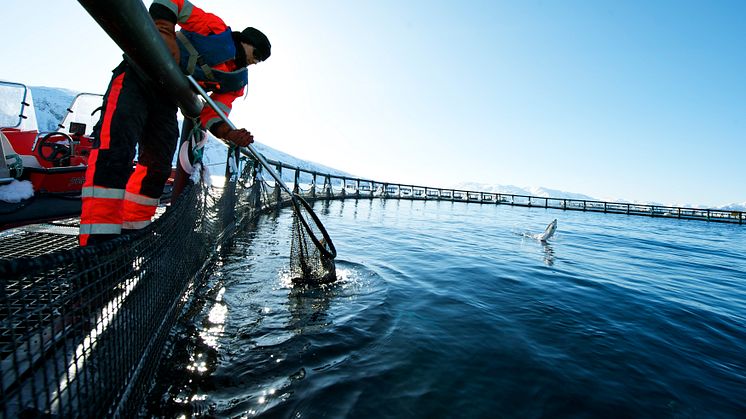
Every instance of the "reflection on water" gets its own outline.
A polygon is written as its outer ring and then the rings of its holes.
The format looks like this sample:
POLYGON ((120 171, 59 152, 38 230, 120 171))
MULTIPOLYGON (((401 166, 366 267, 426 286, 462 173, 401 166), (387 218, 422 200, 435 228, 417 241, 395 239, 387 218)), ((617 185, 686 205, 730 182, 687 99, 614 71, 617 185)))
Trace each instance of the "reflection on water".
POLYGON ((229 307, 222 301, 226 288, 218 277, 213 277, 208 286, 196 290, 197 297, 190 309, 174 329, 175 345, 167 347, 166 354, 168 361, 159 369, 159 375, 165 379, 164 385, 156 384, 156 391, 162 392, 159 400, 148 399, 148 408, 154 416, 189 417, 202 415, 209 411, 208 398, 205 386, 209 381, 209 377, 217 368, 229 307))
POLYGON ((316 209, 338 248, 337 282, 320 287, 295 287, 289 278, 291 211, 267 214, 223 252, 217 271, 194 292, 196 298, 177 326, 146 410, 151 416, 286 417, 604 417, 738 417, 746 408, 746 376, 746 295, 741 290, 746 273, 746 229, 738 226, 460 203, 360 200, 317 204, 316 209), (521 235, 526 226, 539 225, 559 217, 563 231, 546 244, 521 235))
POLYGON ((541 244, 543 248, 544 254, 544 264, 548 266, 553 266, 555 257, 554 254, 554 250, 552 245, 546 242, 542 242, 541 244))

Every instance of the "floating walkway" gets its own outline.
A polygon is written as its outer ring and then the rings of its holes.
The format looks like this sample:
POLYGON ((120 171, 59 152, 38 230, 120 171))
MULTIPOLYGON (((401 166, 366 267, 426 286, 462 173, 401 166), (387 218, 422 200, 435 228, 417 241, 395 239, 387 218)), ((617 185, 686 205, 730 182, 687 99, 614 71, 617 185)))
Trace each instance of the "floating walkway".
POLYGON ((657 217, 742 224, 746 224, 746 212, 714 209, 704 209, 655 205, 558 198, 439 188, 380 182, 365 179, 342 177, 310 171, 274 161, 279 171, 293 172, 296 185, 307 188, 304 192, 314 196, 320 194, 328 199, 363 198, 379 197, 386 199, 433 200, 489 204, 577 211, 657 217))

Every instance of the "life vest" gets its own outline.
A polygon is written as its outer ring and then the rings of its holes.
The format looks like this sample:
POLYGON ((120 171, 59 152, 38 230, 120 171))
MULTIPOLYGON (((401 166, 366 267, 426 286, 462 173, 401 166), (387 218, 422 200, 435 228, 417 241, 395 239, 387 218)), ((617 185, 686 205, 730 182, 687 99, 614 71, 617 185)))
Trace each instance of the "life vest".
POLYGON ((218 92, 230 92, 240 90, 248 84, 248 71, 246 67, 233 71, 224 71, 218 70, 212 67, 235 58, 236 51, 230 28, 219 34, 202 35, 195 32, 180 30, 176 34, 180 51, 180 66, 185 73, 191 75, 205 86, 206 90, 218 92))

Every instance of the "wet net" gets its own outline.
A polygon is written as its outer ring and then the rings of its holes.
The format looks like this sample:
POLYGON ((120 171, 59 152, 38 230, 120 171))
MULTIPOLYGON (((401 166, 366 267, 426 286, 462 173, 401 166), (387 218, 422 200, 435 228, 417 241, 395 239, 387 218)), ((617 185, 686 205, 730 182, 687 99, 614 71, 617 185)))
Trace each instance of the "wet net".
POLYGON ((292 203, 294 214, 292 226, 290 261, 291 278, 294 283, 320 284, 332 282, 336 279, 336 272, 334 260, 336 256, 336 250, 326 230, 307 201, 297 194, 293 196, 292 203))
POLYGON ((329 236, 308 201, 344 197, 344 188, 335 196, 330 175, 311 172, 277 162, 267 162, 262 155, 242 156, 232 149, 228 162, 232 173, 224 186, 211 186, 205 175, 195 177, 175 202, 161 208, 155 222, 145 229, 96 246, 76 248, 77 221, 0 231, 0 417, 39 416, 72 417, 132 416, 137 414, 147 393, 169 333, 194 288, 209 272, 221 249, 229 245, 234 234, 263 212, 291 206, 294 216, 290 255, 290 269, 296 282, 308 284, 330 282, 336 278, 334 262, 336 251, 329 236), (283 168, 294 170, 294 191, 288 189, 281 174, 283 168), (318 176, 323 176, 323 187, 317 192, 318 176))
MULTIPOLYGON (((325 231, 313 230, 320 224, 304 198, 287 196, 275 182, 264 180, 263 168, 250 158, 236 158, 237 175, 221 187, 207 185, 204 180, 189 185, 175 202, 166 208, 153 224, 135 235, 126 235, 97 246, 82 248, 74 247, 76 228, 58 225, 45 229, 17 229, 0 232, 0 410, 0 417, 37 416, 73 417, 134 416, 141 408, 172 327, 195 287, 209 272, 221 249, 229 245, 234 234, 263 212, 276 210, 297 201, 303 216, 302 229, 291 260, 300 262, 301 277, 327 281, 334 278, 333 257, 335 252, 325 231), (322 237, 318 242, 330 243, 321 253, 311 237, 322 237), (67 235, 54 242, 50 240, 62 233, 67 235)), ((314 186, 306 198, 317 199, 314 186)))

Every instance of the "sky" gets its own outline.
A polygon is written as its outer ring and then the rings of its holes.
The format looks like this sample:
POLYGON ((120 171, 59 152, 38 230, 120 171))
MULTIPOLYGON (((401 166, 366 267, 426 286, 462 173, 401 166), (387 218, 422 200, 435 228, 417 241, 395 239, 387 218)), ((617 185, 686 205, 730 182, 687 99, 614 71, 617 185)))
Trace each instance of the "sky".
MULTIPOLYGON (((252 25, 267 34, 273 45, 271 59, 250 68, 248 94, 235 102, 230 120, 254 133, 256 140, 284 152, 369 179, 436 187, 468 182, 548 188, 585 194, 604 200, 650 201, 670 205, 721 205, 746 202, 746 2, 740 0, 688 1, 684 0, 624 1, 600 0, 452 0, 368 1, 316 0, 196 0, 192 3, 221 17, 237 31, 252 25)), ((63 87, 76 91, 103 93, 122 53, 76 1, 4 0, 0 40, 0 78, 33 86, 63 87)))

